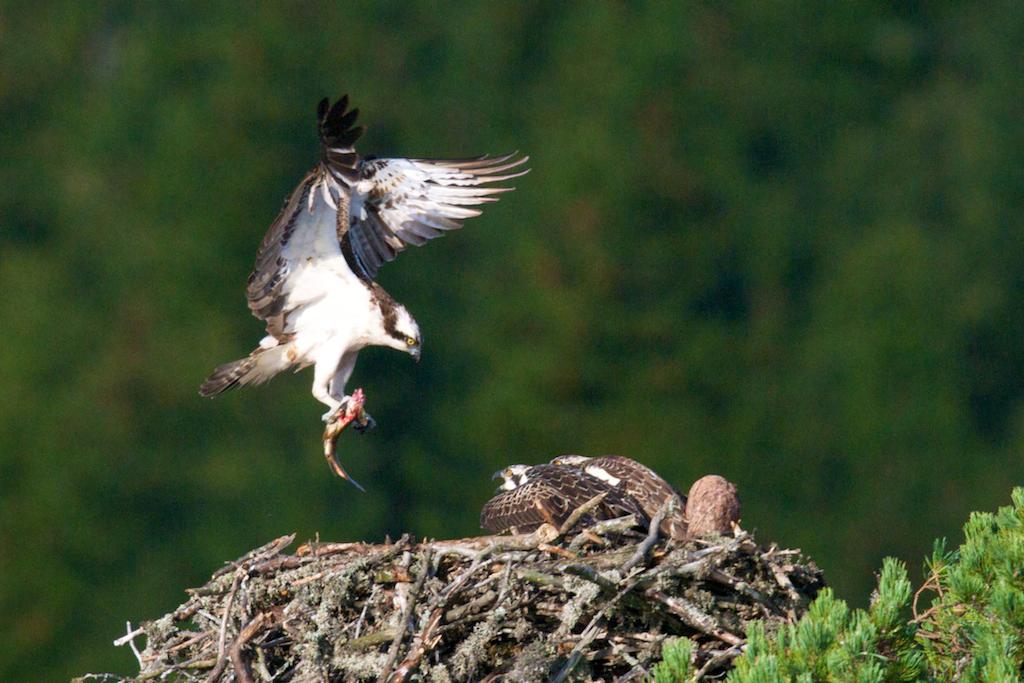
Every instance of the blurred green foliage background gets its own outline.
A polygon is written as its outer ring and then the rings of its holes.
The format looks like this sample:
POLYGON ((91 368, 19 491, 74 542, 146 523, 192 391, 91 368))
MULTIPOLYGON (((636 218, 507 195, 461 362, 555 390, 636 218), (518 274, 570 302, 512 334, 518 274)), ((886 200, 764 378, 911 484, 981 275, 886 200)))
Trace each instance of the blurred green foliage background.
POLYGON ((705 472, 721 473, 740 485, 746 525, 765 541, 801 547, 819 562, 840 595, 862 605, 884 554, 918 563, 936 536, 955 536, 968 511, 1006 504, 1012 483, 1024 483, 1024 308, 1024 134, 1021 90, 1024 5, 1016 3, 486 3, 445 7, 423 1, 266 4, 5 2, 0 12, 0 313, 6 333, 0 354, 0 680, 57 680, 90 670, 134 671, 131 653, 111 646, 126 622, 162 615, 221 563, 279 534, 373 540, 405 531, 440 537, 474 534, 493 471, 510 462, 537 462, 565 452, 627 454, 653 466, 683 488, 705 472), (534 171, 463 231, 399 258, 381 271, 381 283, 415 313, 426 336, 422 365, 388 349, 365 350, 351 386, 364 386, 379 429, 367 436, 344 435, 341 454, 366 495, 331 477, 320 454, 320 405, 309 396, 310 371, 205 402, 195 391, 210 368, 248 353, 263 331, 244 306, 244 284, 257 245, 284 198, 315 159, 314 108, 319 97, 350 92, 370 129, 359 149, 381 155, 454 156, 523 149, 534 171))

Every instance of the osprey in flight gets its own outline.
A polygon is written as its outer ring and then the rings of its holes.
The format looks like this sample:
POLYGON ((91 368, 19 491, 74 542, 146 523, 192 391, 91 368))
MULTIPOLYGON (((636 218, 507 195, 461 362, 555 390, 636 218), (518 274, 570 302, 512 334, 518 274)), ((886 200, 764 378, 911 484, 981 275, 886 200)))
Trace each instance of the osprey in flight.
POLYGON ((411 245, 418 246, 461 226, 460 221, 480 214, 476 206, 498 200, 494 195, 514 188, 484 186, 526 174, 521 166, 528 158, 511 155, 462 159, 417 159, 360 157, 353 145, 366 128, 354 126, 359 109, 349 109, 346 95, 332 105, 325 98, 318 107, 320 160, 291 194, 260 245, 246 291, 250 311, 266 324, 267 334, 247 357, 217 367, 200 388, 201 396, 212 397, 236 386, 263 383, 286 369, 314 366, 312 394, 329 408, 322 418, 329 423, 343 413, 349 398, 344 391, 361 349, 372 345, 391 347, 419 358, 421 347, 420 329, 410 313, 373 280, 380 266, 411 245))
POLYGON ((532 532, 546 522, 557 528, 568 519, 575 510, 603 492, 606 496, 597 507, 580 521, 586 524, 599 520, 635 515, 639 524, 647 525, 648 518, 641 506, 630 496, 618 488, 573 466, 553 464, 530 465, 512 465, 494 475, 503 479, 499 493, 484 505, 480 518, 481 527, 493 533, 513 532, 518 533, 532 532))

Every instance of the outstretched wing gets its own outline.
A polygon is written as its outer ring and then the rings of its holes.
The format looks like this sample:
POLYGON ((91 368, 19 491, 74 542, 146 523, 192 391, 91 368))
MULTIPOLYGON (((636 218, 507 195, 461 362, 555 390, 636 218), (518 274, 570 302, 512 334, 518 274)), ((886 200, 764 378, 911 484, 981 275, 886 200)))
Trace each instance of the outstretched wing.
POLYGON ((498 199, 493 195, 513 188, 479 187, 522 175, 526 170, 511 171, 527 160, 510 155, 495 158, 481 157, 465 160, 362 159, 353 147, 365 129, 355 125, 359 109, 349 110, 347 95, 331 105, 326 98, 317 107, 321 162, 303 178, 266 234, 260 246, 246 292, 252 314, 266 322, 268 333, 279 339, 290 334, 288 313, 334 290, 343 281, 372 280, 382 262, 390 261, 409 244, 420 244, 460 225, 459 220, 481 213, 470 207, 498 199))
POLYGON ((496 157, 483 156, 464 159, 419 159, 358 157, 353 145, 365 129, 354 127, 359 109, 347 110, 347 95, 330 107, 325 99, 320 106, 321 163, 334 181, 346 187, 349 195, 348 223, 344 225, 345 212, 339 212, 338 233, 346 259, 357 274, 367 280, 374 278, 381 264, 392 260, 409 245, 419 246, 447 232, 461 227, 461 220, 479 215, 481 211, 475 207, 499 199, 495 195, 515 189, 510 187, 484 187, 491 183, 500 182, 524 175, 529 170, 520 168, 529 158, 515 153, 496 157))
POLYGON ((337 237, 337 207, 345 207, 345 195, 330 192, 323 184, 323 178, 317 168, 306 176, 288 199, 277 218, 268 230, 258 250, 253 270, 248 280, 247 293, 249 308, 255 316, 266 323, 268 334, 280 340, 295 331, 289 314, 318 300, 348 283, 358 282, 342 253, 337 237))
POLYGON ((503 181, 523 175, 528 170, 515 170, 528 159, 511 154, 493 158, 487 157, 459 160, 393 159, 376 159, 364 161, 359 167, 360 179, 352 188, 348 237, 364 276, 372 279, 382 263, 389 262, 409 245, 419 246, 451 230, 460 228, 462 220, 479 215, 481 211, 473 207, 497 200, 496 194, 511 191, 512 187, 480 187, 489 183, 503 181))
POLYGON ((316 299, 336 284, 335 276, 345 279, 345 269, 338 267, 341 254, 338 225, 339 206, 347 217, 347 193, 343 185, 356 180, 358 158, 352 146, 365 129, 353 126, 359 110, 347 111, 348 99, 346 95, 332 106, 326 98, 318 104, 318 131, 321 144, 321 163, 307 174, 288 198, 261 242, 247 288, 248 303, 253 315, 267 323, 267 332, 279 339, 288 332, 287 316, 291 309, 316 299))

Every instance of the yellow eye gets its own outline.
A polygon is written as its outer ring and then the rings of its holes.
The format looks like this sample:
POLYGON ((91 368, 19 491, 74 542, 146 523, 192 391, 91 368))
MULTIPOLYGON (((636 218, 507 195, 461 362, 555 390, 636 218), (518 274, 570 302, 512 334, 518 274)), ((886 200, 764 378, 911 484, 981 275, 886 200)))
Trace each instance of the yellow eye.
POLYGON ((415 339, 411 337, 407 337, 405 341, 408 346, 416 346, 417 343, 415 339))

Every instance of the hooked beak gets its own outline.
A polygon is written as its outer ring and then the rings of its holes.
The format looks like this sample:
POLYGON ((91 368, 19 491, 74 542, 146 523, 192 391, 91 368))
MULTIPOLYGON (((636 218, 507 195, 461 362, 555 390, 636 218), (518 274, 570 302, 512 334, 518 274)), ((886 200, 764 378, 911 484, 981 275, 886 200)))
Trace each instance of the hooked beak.
POLYGON ((421 350, 419 346, 416 346, 409 351, 410 354, 417 363, 419 363, 421 358, 421 350))
POLYGON ((510 489, 506 488, 507 483, 506 483, 504 474, 505 470, 504 469, 495 472, 492 476, 492 480, 502 479, 503 480, 495 490, 496 495, 510 489))

